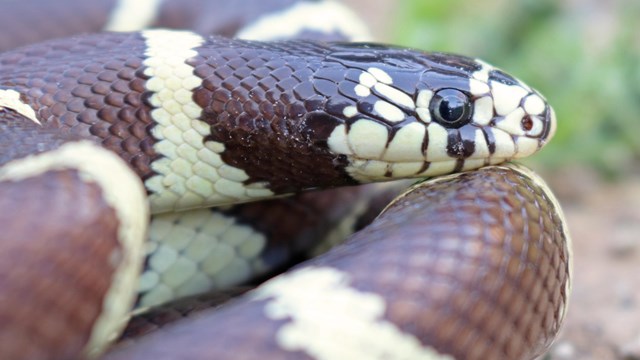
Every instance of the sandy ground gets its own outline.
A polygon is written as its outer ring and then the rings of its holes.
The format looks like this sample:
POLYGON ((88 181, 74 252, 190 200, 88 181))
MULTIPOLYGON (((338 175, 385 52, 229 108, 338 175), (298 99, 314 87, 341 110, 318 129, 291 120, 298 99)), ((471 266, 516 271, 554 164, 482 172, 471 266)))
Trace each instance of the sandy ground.
POLYGON ((573 241, 574 266, 572 295, 566 322, 559 338, 548 355, 549 359, 640 359, 640 177, 635 177, 616 183, 600 182, 592 172, 579 169, 570 169, 563 173, 547 177, 552 187, 561 199, 573 241))

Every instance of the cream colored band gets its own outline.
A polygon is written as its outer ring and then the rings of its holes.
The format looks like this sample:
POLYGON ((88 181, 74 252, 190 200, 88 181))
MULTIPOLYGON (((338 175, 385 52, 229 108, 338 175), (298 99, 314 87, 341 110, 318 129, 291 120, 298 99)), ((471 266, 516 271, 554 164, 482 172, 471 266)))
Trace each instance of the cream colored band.
POLYGON ((145 191, 139 178, 116 154, 87 141, 66 144, 55 150, 38 155, 12 161, 0 168, 0 181, 15 181, 40 175, 46 172, 65 169, 76 169, 84 181, 97 184, 102 190, 106 201, 116 212, 120 225, 118 235, 121 246, 120 252, 112 257, 121 259, 112 278, 112 284, 104 299, 102 312, 93 327, 89 341, 85 351, 88 356, 98 356, 120 332, 124 326, 133 303, 143 259, 142 253, 149 213, 145 191))

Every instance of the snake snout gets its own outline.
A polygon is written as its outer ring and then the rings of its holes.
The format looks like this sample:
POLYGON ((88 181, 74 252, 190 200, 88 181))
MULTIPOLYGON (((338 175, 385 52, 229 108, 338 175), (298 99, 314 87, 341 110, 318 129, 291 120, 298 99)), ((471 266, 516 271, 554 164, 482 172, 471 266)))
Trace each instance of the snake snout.
MULTIPOLYGON (((557 127, 556 117, 552 108, 537 91, 522 87, 524 95, 520 98, 519 105, 505 115, 501 115, 497 110, 494 118, 491 123, 494 128, 500 131, 507 133, 512 139, 514 146, 507 151, 513 151, 512 158, 521 158, 529 156, 541 149, 554 135, 557 127)), ((505 100, 496 99, 499 102, 505 100)))
POLYGON ((555 134, 557 127, 557 120, 555 112, 551 106, 549 105, 546 113, 545 120, 546 129, 545 136, 541 140, 543 145, 552 139, 555 134))
POLYGON ((496 68, 477 59, 482 68, 472 74, 471 85, 471 93, 475 97, 474 106, 473 125, 481 129, 490 147, 489 163, 497 163, 514 158, 521 158, 529 156, 541 149, 554 134, 556 126, 556 119, 553 111, 541 94, 516 78, 511 76, 496 68))

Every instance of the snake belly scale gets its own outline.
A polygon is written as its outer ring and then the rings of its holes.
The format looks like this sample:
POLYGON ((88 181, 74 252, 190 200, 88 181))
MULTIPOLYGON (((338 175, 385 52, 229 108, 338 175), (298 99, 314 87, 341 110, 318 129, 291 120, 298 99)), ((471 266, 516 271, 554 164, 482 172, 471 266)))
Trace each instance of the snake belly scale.
MULTIPOLYGON (((555 134, 555 114, 542 96, 523 82, 480 60, 458 55, 427 52, 371 43, 320 42, 307 40, 265 41, 241 40, 180 30, 154 29, 137 32, 88 34, 48 41, 0 53, 0 185, 3 229, 0 244, 8 249, 0 257, 2 288, 0 317, 12 325, 0 332, 0 353, 16 358, 69 358, 100 355, 122 328, 134 302, 143 307, 246 279, 217 274, 219 261, 227 261, 221 246, 211 262, 181 263, 182 268, 210 270, 207 277, 157 279, 166 262, 153 241, 145 244, 145 229, 149 214, 177 223, 198 223, 200 232, 208 221, 230 224, 236 209, 214 214, 200 209, 284 196, 306 190, 408 178, 420 178, 472 171, 423 184, 397 200, 370 226, 326 256, 265 285, 222 312, 197 318, 193 328, 214 326, 221 329, 240 319, 256 326, 233 329, 216 341, 237 346, 205 349, 196 334, 190 348, 170 345, 183 355, 163 351, 174 341, 185 345, 191 330, 167 330, 136 347, 123 347, 108 355, 114 358, 251 358, 263 353, 275 358, 441 358, 532 357, 548 346, 564 316, 568 293, 569 245, 561 210, 541 180, 529 170, 512 166, 490 166, 534 154, 555 134), (369 335, 331 349, 332 327, 351 311, 355 318, 344 322, 342 339, 369 329, 369 335), (472 272, 486 273, 487 288, 473 288, 472 272), (448 307, 445 296, 467 286, 470 290, 448 307), (15 337, 34 336, 37 344, 29 347, 15 337), (243 335, 256 347, 241 354, 243 335), (313 312, 326 306, 329 323, 313 312), (40 311, 53 303, 57 313, 53 316, 40 311), (447 318, 437 315, 439 310, 463 315, 447 318), (19 222, 9 215, 11 208, 18 208, 19 222), (31 299, 22 306, 13 293, 31 299), (42 285, 47 272, 55 286, 42 285), (466 336, 457 343, 451 335, 457 332, 466 336), (487 316, 493 303, 500 315, 487 316), (465 304, 464 296, 476 298, 476 304, 465 304), (14 259, 30 256, 25 266, 14 259), (29 225, 35 219, 42 225, 36 229, 29 225), (305 300, 305 291, 318 297, 305 300), (509 332, 523 331, 510 340, 509 332)), ((253 230, 237 230, 246 241, 237 244, 221 231, 201 232, 199 249, 205 249, 203 236, 218 236, 238 257, 229 266, 245 273, 263 271, 268 265, 254 258, 270 240, 253 230)), ((152 220, 151 234, 160 233, 161 220, 152 220)), ((162 2, 145 2, 156 16, 162 2)), ((246 33, 260 33, 259 22, 246 33)))

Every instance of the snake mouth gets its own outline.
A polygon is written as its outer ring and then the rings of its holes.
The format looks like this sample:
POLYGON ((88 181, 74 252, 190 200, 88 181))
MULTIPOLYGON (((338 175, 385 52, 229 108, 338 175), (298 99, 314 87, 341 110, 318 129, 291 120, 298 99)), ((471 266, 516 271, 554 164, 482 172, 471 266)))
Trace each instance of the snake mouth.
POLYGON ((477 169, 484 166, 500 164, 510 160, 510 158, 494 157, 487 158, 450 159, 430 162, 422 161, 391 162, 382 160, 358 159, 352 159, 346 170, 351 177, 362 182, 369 181, 387 181, 395 179, 408 178, 426 178, 458 172, 477 169))

